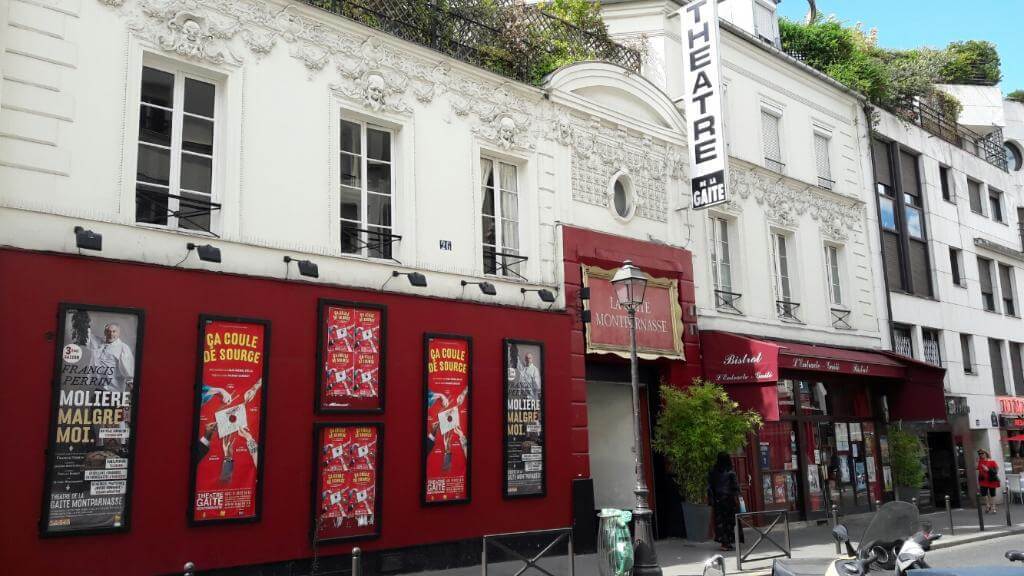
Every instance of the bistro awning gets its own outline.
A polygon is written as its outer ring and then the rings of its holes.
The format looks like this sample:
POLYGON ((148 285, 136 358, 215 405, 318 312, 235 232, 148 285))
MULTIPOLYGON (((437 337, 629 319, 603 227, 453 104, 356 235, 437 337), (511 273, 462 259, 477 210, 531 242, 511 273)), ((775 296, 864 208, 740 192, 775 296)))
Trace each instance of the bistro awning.
POLYGON ((726 386, 733 397, 742 407, 759 410, 766 420, 778 420, 778 398, 775 384, 781 370, 805 371, 884 379, 891 420, 945 419, 945 400, 943 388, 944 369, 890 352, 855 349, 776 340, 765 340, 727 332, 701 331, 702 367, 706 379, 726 386))

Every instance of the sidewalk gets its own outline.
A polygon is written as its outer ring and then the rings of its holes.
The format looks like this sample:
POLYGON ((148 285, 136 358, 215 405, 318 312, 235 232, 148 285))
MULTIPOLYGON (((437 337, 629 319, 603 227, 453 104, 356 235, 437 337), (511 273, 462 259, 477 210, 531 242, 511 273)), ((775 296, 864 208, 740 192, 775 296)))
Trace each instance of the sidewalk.
MULTIPOLYGON (((920 519, 931 521, 934 531, 944 535, 932 548, 940 549, 982 540, 1024 533, 1024 505, 1016 504, 1011 508, 1012 528, 1006 525, 1005 508, 1000 506, 998 515, 984 515, 985 531, 979 532, 977 511, 973 508, 952 510, 955 534, 950 534, 948 517, 945 511, 923 514, 920 519)), ((656 542, 659 561, 665 576, 701 576, 704 561, 718 553, 718 544, 714 542, 694 543, 679 539, 667 539, 656 542)), ((835 547, 829 524, 801 523, 790 530, 792 552, 793 558, 835 558, 835 547)), ((772 559, 756 560, 760 556, 769 555, 777 551, 766 540, 744 563, 744 571, 736 570, 736 552, 725 553, 727 574, 740 574, 755 576, 770 573, 772 559)), ((848 527, 853 544, 857 545, 873 514, 868 513, 841 517, 840 522, 848 527)), ((594 576, 598 574, 595 554, 576 555, 575 574, 583 576, 594 576)), ((566 559, 564 555, 547 558, 538 564, 555 575, 568 575, 566 559)), ((420 576, 478 576, 483 572, 479 566, 421 573, 420 576)), ((504 563, 490 566, 489 576, 514 575, 522 567, 522 563, 504 563)), ((784 544, 784 531, 781 522, 772 533, 773 538, 784 544)), ((746 535, 748 546, 756 539, 756 534, 748 528, 746 535)), ((1006 543, 1007 550, 1020 544, 1015 539, 1006 543)), ((524 574, 541 574, 531 569, 524 574)))

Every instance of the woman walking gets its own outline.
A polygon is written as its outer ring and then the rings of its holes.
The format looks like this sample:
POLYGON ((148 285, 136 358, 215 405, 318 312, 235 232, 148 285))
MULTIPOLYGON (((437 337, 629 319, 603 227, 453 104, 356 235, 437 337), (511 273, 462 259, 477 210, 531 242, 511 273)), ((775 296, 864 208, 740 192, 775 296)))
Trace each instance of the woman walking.
POLYGON ((980 496, 985 496, 986 513, 993 514, 997 512, 994 500, 996 492, 1000 485, 998 474, 998 465, 995 461, 991 459, 988 451, 980 448, 977 452, 978 456, 977 461, 978 480, 980 489, 980 496))
POLYGON ((727 453, 719 452, 715 465, 709 474, 709 491, 715 519, 715 541, 720 543, 722 552, 734 550, 734 542, 735 516, 739 509, 738 501, 740 490, 737 477, 733 469, 731 459, 727 453))

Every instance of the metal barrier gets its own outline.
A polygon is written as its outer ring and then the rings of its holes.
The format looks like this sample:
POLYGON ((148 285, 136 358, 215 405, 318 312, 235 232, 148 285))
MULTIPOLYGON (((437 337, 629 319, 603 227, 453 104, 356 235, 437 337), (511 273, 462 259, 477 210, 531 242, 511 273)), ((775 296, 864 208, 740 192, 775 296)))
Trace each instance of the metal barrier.
POLYGON ((787 511, 763 511, 736 514, 735 536, 736 546, 736 562, 738 570, 743 570, 743 562, 748 560, 750 556, 765 539, 782 553, 751 559, 755 561, 766 560, 785 556, 791 559, 790 527, 787 511), (751 528, 759 535, 756 540, 744 553, 741 538, 744 526, 751 528), (785 543, 783 547, 770 535, 778 524, 783 520, 785 543), (766 520, 774 516, 764 531, 752 523, 753 519, 759 517, 766 520))
POLYGON ((574 576, 574 556, 572 532, 571 527, 545 530, 518 532, 489 535, 483 536, 481 564, 483 576, 487 576, 489 567, 488 548, 491 545, 522 563, 522 567, 516 572, 516 576, 526 574, 530 569, 548 576, 556 576, 543 567, 538 566, 538 562, 564 540, 567 544, 568 576, 574 576), (499 540, 508 539, 528 537, 545 537, 546 535, 553 538, 533 557, 527 557, 499 540))

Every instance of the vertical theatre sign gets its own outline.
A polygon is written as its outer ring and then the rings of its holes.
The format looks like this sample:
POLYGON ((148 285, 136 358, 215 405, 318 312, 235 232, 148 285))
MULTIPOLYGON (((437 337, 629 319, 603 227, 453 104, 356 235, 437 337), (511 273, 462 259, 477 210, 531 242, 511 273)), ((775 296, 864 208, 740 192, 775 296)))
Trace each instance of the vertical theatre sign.
POLYGON ((269 349, 269 325, 266 321, 200 316, 199 365, 197 369, 190 498, 191 523, 205 523, 220 521, 253 521, 259 519, 264 437, 265 407, 269 369, 267 354, 269 349))
POLYGON ((423 459, 424 481, 421 498, 425 504, 468 502, 470 498, 471 379, 472 355, 471 339, 465 337, 427 334, 424 338, 424 438, 423 459))
POLYGON ((544 399, 544 349, 542 343, 513 340, 505 340, 504 435, 504 497, 544 496, 546 492, 545 456, 544 399))
POLYGON ((63 303, 59 309, 59 323, 45 489, 40 529, 43 536, 122 531, 128 530, 136 418, 138 402, 143 315, 141 310, 111 308, 63 303))
POLYGON ((722 91, 719 52, 719 33, 717 0, 693 0, 679 10, 682 24, 682 41, 684 56, 684 91, 691 181, 692 207, 698 210, 727 202, 727 159, 722 111, 722 91))

